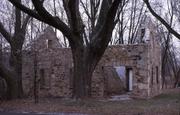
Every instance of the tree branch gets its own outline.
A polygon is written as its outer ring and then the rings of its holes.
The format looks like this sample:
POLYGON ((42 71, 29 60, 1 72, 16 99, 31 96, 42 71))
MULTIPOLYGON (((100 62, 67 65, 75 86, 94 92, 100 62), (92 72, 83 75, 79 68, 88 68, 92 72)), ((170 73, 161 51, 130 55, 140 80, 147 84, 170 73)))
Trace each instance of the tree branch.
POLYGON ((74 41, 75 39, 74 40, 72 32, 68 26, 57 17, 54 17, 46 11, 46 10, 43 6, 41 1, 39 0, 32 0, 36 10, 37 10, 37 12, 28 8, 25 6, 17 2, 17 0, 7 0, 10 2, 15 6, 24 12, 33 17, 37 19, 54 27, 60 30, 70 41, 74 41))
POLYGON ((71 22, 71 17, 70 12, 68 6, 68 4, 69 0, 63 0, 62 3, 63 1, 63 6, 66 12, 66 13, 68 20, 69 26, 71 22))
POLYGON ((25 19, 21 28, 23 30, 25 30, 30 19, 31 18, 32 19, 28 14, 25 19))
POLYGON ((82 0, 80 0, 80 2, 85 12, 85 13, 90 20, 92 20, 92 19, 89 12, 87 7, 85 5, 82 0))
POLYGON ((20 3, 17 2, 17 0, 7 0, 10 2, 15 6, 24 12, 33 17, 39 20, 44 22, 44 19, 36 12, 35 11, 28 8, 20 3))
MULTIPOLYGON (((16 36, 17 32, 18 34, 21 28, 21 11, 17 8, 15 8, 15 22, 14 27, 15 25, 15 31, 14 33, 16 36)), ((17 0, 18 3, 21 3, 21 0, 17 0)))
POLYGON ((12 37, 9 32, 5 29, 2 23, 0 21, 0 32, 6 40, 10 43, 11 43, 11 39, 12 37))
POLYGON ((143 0, 147 6, 147 7, 153 16, 157 19, 166 27, 168 31, 180 40, 180 34, 173 29, 167 22, 154 11, 150 5, 149 0, 143 0))
MULTIPOLYGON (((91 34, 92 38, 93 36, 99 29, 99 27, 100 29, 103 24, 104 24, 107 14, 107 13, 109 9, 110 8, 108 4, 108 0, 103 0, 102 2, 101 9, 99 15, 99 19, 98 17, 97 23, 95 27, 93 32, 91 34)), ((92 40, 91 37, 90 39, 92 40)))
POLYGON ((93 40, 91 44, 93 44, 94 51, 100 51, 101 53, 101 49, 105 49, 105 46, 106 48, 108 44, 111 39, 113 29, 116 23, 115 24, 115 19, 119 4, 123 1, 121 0, 114 0, 114 1, 111 6, 106 15, 106 16, 105 20, 103 24, 100 28, 99 30, 93 38, 93 40), (100 43, 101 45, 101 46, 99 45, 100 43))
POLYGON ((75 35, 79 42, 74 43, 78 46, 81 45, 82 45, 84 44, 83 33, 86 37, 85 33, 86 35, 84 28, 83 20, 82 19, 80 15, 79 8, 79 0, 69 0, 68 5, 69 12, 71 17, 70 22, 71 20, 70 25, 70 27, 73 32, 74 36, 75 35))
POLYGON ((69 0, 69 1, 68 5, 71 16, 71 23, 70 24, 72 29, 76 34, 80 34, 80 27, 79 29, 80 25, 80 21, 78 20, 80 20, 79 7, 79 0, 69 0))
POLYGON ((53 17, 43 6, 42 2, 39 0, 32 0, 32 1, 34 5, 36 10, 41 17, 45 19, 45 20, 44 22, 48 24, 53 26, 61 31, 66 37, 70 39, 70 38, 73 39, 72 35, 71 37, 72 32, 71 32, 69 27, 62 21, 57 17, 53 17))

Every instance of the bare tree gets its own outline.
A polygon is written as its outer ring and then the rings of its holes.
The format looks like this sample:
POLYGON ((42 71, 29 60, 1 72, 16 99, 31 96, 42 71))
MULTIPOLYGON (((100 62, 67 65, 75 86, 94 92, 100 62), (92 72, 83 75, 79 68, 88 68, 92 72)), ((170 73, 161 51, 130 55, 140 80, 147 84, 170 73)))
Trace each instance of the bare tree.
POLYGON ((130 1, 128 0, 123 0, 119 10, 118 13, 118 22, 115 28, 115 32, 113 33, 115 33, 113 37, 115 37, 111 40, 111 44, 122 44, 126 43, 124 41, 124 34, 127 27, 127 22, 128 24, 129 19, 125 19, 125 14, 127 14, 127 11, 126 13, 128 4, 130 1))
POLYGON ((15 0, 9 0, 11 3, 17 7, 31 16, 52 26, 60 30, 67 38, 70 44, 73 56, 74 69, 73 74, 74 72, 74 84, 73 93, 76 98, 80 98, 87 97, 91 95, 91 82, 92 74, 97 64, 101 58, 105 51, 106 47, 107 47, 110 40, 111 40, 112 32, 116 23, 115 22, 116 13, 118 9, 119 5, 122 1, 123 0, 102 0, 101 7, 99 10, 99 14, 94 30, 91 35, 93 35, 88 37, 87 36, 84 30, 85 26, 83 23, 83 18, 82 20, 79 8, 79 0, 69 0, 65 2, 66 8, 65 6, 66 13, 68 20, 69 26, 63 22, 60 18, 54 16, 47 11, 43 5, 43 1, 39 0, 32 0, 32 2, 35 8, 35 10, 30 9, 15 0))
POLYGON ((171 5, 173 5, 173 9, 175 13, 175 14, 177 17, 180 24, 180 1, 178 0, 173 0, 173 4, 171 5))
POLYGON ((180 77, 179 73, 180 69, 180 64, 179 66, 178 60, 176 56, 176 52, 174 47, 172 47, 170 51, 169 49, 169 53, 168 57, 169 55, 169 60, 168 60, 172 69, 174 80, 173 88, 174 87, 175 88, 178 84, 179 81, 180 83, 180 77))
MULTIPOLYGON (((142 41, 140 37, 139 36, 140 32, 138 31, 142 30, 143 31, 142 27, 145 22, 146 18, 146 11, 145 7, 144 2, 139 1, 135 0, 123 0, 123 1, 120 8, 121 8, 119 13, 118 16, 118 22, 115 28, 115 30, 113 38, 111 42, 111 44, 133 44, 142 41)), ((143 30, 145 31, 145 29, 143 30)), ((145 34, 145 32, 143 33, 145 34)))
MULTIPOLYGON (((10 68, 6 67, 3 63, 0 62, 0 76, 5 79, 5 80, 7 84, 7 98, 9 99, 16 98, 20 98, 23 96, 22 79, 22 49, 25 38, 26 30, 27 25, 30 18, 31 17, 27 16, 24 19, 23 17, 20 10, 16 8, 15 11, 15 16, 14 31, 13 35, 5 29, 5 28, 2 22, 0 22, 0 32, 10 45, 11 47, 11 53, 9 61, 10 63, 10 68)), ((18 3, 21 3, 21 0, 17 0, 18 3)))
POLYGON ((143 0, 145 3, 147 7, 153 16, 161 22, 166 28, 169 32, 179 39, 180 39, 180 34, 171 27, 167 22, 154 11, 151 6, 149 2, 149 0, 143 0))
MULTIPOLYGON (((178 72, 178 60, 176 58, 177 55, 176 50, 174 47, 173 41, 173 37, 171 33, 164 28, 163 24, 159 23, 161 24, 157 24, 158 30, 159 31, 159 35, 161 38, 161 43, 160 41, 162 48, 162 86, 164 89, 167 85, 167 83, 174 83, 173 86, 175 86, 174 84, 177 84, 178 80, 179 79, 177 74, 178 72)), ((167 2, 167 6, 168 6, 167 12, 163 12, 165 13, 165 17, 164 19, 166 22, 170 27, 174 27, 174 23, 177 23, 174 21, 176 21, 174 17, 176 16, 176 15, 175 11, 174 6, 175 8, 174 3, 176 1, 172 0, 168 0, 167 2)))
MULTIPOLYGON (((170 48, 170 44, 172 40, 172 36, 168 30, 167 35, 165 34, 167 33, 161 33, 163 36, 162 49, 163 47, 162 56, 162 86, 163 88, 165 84, 166 86, 166 77, 168 77, 164 74, 168 73, 166 71, 167 66, 169 66, 168 61, 169 57, 168 59, 169 56, 167 56, 171 54, 169 53, 168 52, 171 47, 170 48)), ((168 12, 167 16, 169 13, 170 17, 170 21, 169 24, 171 27, 173 23, 174 13, 172 4, 172 0, 170 3, 170 6, 168 3, 168 12)), ((158 27, 162 30, 160 31, 163 31, 163 27, 158 27)))

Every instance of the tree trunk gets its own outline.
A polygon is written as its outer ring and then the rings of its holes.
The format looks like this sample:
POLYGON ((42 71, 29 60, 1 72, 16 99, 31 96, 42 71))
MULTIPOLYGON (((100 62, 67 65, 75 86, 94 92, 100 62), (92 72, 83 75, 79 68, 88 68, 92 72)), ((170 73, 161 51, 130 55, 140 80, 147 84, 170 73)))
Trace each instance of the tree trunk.
POLYGON ((7 86, 7 91, 5 95, 6 95, 6 99, 9 99, 7 100, 12 99, 18 98, 18 84, 17 86, 18 83, 16 79, 16 75, 14 71, 8 69, 7 70, 1 62, 0 65, 0 73, 1 77, 5 79, 7 86))
POLYGON ((11 54, 9 60, 10 68, 6 68, 9 66, 4 66, 3 62, 1 63, 0 61, 0 74, 2 78, 4 78, 7 84, 7 90, 6 95, 7 99, 11 99, 22 98, 23 96, 22 78, 22 52, 21 47, 23 47, 18 45, 20 44, 15 43, 11 43, 11 54))
POLYGON ((178 85, 180 77, 179 79, 178 71, 174 76, 175 76, 175 80, 174 83, 173 88, 176 88, 178 85))
POLYGON ((72 49, 73 50, 74 70, 73 77, 74 75, 73 88, 73 97, 76 98, 87 98, 91 96, 91 87, 92 75, 96 65, 96 63, 92 63, 97 61, 96 58, 92 58, 92 55, 88 55, 89 48, 83 47, 85 48, 72 49))
POLYGON ((11 100, 9 99, 14 99, 18 98, 18 83, 16 79, 12 79, 11 77, 8 77, 8 79, 5 79, 7 84, 7 88, 6 99, 11 100))
POLYGON ((18 48, 11 46, 12 47, 11 49, 10 64, 11 67, 13 71, 13 73, 10 77, 11 80, 9 81, 6 80, 8 87, 8 94, 7 92, 9 99, 20 98, 24 97, 23 96, 22 78, 22 50, 19 48, 18 48), (14 87, 11 87, 12 86, 14 87))

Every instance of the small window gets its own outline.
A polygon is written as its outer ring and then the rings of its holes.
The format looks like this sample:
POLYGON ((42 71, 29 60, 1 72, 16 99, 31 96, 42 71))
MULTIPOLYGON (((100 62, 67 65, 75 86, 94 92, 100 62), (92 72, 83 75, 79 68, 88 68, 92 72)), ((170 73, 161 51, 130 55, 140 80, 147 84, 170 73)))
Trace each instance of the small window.
POLYGON ((158 71, 159 73, 158 66, 156 66, 156 81, 158 85, 159 81, 159 77, 157 76, 159 76, 158 71))
POLYGON ((46 40, 47 48, 52 48, 52 40, 46 40))
POLYGON ((152 66, 151 77, 151 83, 153 86, 153 68, 152 66))
POLYGON ((70 68, 69 71, 70 75, 68 76, 70 77, 69 80, 70 84, 70 88, 73 89, 73 80, 74 82, 73 77, 73 68, 70 68))
POLYGON ((41 89, 44 88, 45 84, 45 73, 44 69, 40 69, 40 87, 41 89))

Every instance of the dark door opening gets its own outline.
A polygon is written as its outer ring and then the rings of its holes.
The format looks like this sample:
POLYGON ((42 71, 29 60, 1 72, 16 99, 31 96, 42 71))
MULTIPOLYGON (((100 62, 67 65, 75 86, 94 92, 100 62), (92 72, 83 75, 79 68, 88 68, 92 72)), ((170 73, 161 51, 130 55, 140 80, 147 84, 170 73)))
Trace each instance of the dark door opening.
POLYGON ((133 73, 132 68, 127 68, 126 71, 126 89, 128 92, 133 90, 133 73))
POLYGON ((44 69, 40 69, 40 88, 43 89, 45 85, 45 70, 44 69))

